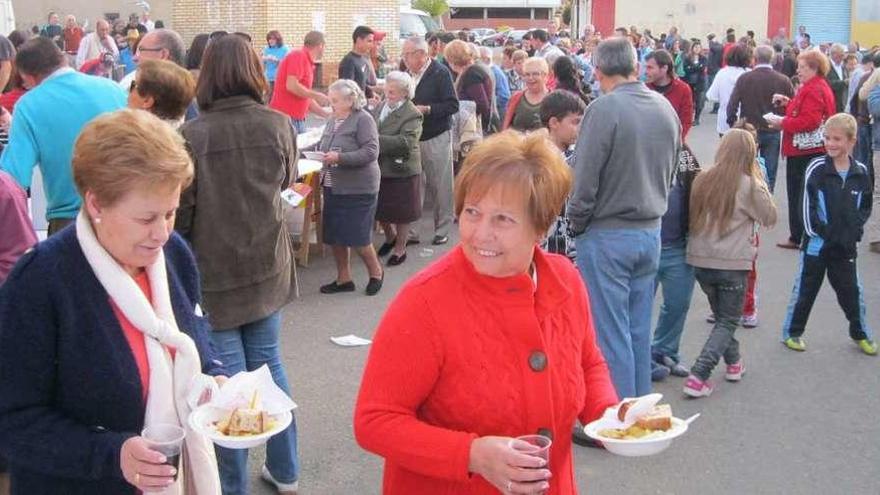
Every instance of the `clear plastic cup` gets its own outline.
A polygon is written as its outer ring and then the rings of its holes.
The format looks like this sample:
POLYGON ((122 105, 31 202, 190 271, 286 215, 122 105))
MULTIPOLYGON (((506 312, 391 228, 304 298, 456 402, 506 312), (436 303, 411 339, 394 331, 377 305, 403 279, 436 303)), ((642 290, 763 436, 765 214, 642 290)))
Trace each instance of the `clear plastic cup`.
MULTIPOLYGON (((141 435, 145 440, 149 448, 162 454, 166 457, 166 464, 175 468, 179 472, 180 457, 182 445, 186 435, 185 431, 181 426, 167 423, 159 423, 147 427, 142 431, 141 435)), ((177 479, 176 472, 173 479, 177 479)))
POLYGON ((510 443, 511 448, 523 453, 540 458, 549 463, 549 457, 552 440, 546 436, 540 435, 524 435, 512 439, 510 443))

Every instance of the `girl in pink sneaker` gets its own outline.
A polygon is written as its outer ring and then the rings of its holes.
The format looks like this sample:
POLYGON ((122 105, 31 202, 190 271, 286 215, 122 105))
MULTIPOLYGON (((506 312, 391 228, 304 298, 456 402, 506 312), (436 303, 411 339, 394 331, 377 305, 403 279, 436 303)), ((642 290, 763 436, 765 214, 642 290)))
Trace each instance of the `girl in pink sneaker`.
POLYGON ((734 334, 741 318, 748 275, 757 251, 755 240, 755 223, 771 228, 777 221, 777 210, 756 158, 756 143, 751 134, 743 129, 731 129, 722 138, 715 160, 715 165, 697 177, 693 185, 690 207, 690 234, 687 252, 687 262, 695 267, 695 278, 706 295, 715 318, 714 326, 684 386, 684 394, 693 397, 709 396, 714 388, 708 378, 723 356, 726 366, 726 380, 739 381, 745 372, 739 346, 734 334))

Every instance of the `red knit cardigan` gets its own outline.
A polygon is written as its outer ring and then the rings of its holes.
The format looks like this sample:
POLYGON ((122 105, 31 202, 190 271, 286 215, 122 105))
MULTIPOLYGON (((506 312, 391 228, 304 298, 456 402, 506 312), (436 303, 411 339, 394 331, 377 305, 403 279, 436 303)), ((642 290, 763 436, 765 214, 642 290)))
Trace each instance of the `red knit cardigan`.
POLYGON ((786 116, 782 119, 783 139, 783 155, 787 157, 796 156, 804 156, 822 153, 826 152, 824 146, 808 150, 799 150, 793 144, 793 137, 795 133, 812 131, 818 128, 823 122, 836 113, 835 99, 832 91, 825 78, 817 74, 802 86, 786 107, 786 116))
POLYGON ((497 490, 481 477, 468 472, 470 444, 476 438, 489 435, 516 436, 540 432, 552 435, 550 495, 577 494, 571 452, 571 429, 577 417, 583 422, 593 421, 618 400, 606 363, 596 343, 586 289, 578 272, 566 258, 536 250, 534 258, 538 280, 537 290, 528 274, 496 279, 478 274, 459 247, 409 281, 390 305, 377 330, 362 381, 354 418, 355 435, 360 446, 385 458, 384 495, 497 494, 497 490), (537 351, 547 357, 545 369, 533 371, 537 351))

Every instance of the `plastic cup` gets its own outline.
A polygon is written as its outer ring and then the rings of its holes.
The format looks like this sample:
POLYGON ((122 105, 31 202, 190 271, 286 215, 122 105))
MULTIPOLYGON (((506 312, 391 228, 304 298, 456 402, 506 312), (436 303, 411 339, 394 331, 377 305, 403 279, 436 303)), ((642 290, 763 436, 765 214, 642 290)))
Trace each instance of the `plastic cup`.
MULTIPOLYGON (((549 465, 550 448, 552 444, 552 440, 546 436, 540 435, 527 435, 514 438, 510 442, 510 447, 522 453, 543 459, 546 463, 544 469, 549 465)), ((546 490, 540 493, 546 493, 546 490)))
MULTIPOLYGON (((181 426, 165 423, 160 423, 146 427, 142 432, 141 435, 145 440, 149 448, 162 454, 167 458, 165 464, 173 467, 179 472, 180 456, 182 445, 186 435, 185 431, 181 426)), ((176 472, 173 479, 177 479, 176 472)))
POLYGON ((549 464, 549 457, 552 440, 546 436, 540 435, 525 435, 514 438, 510 443, 511 448, 523 453, 543 459, 549 464))

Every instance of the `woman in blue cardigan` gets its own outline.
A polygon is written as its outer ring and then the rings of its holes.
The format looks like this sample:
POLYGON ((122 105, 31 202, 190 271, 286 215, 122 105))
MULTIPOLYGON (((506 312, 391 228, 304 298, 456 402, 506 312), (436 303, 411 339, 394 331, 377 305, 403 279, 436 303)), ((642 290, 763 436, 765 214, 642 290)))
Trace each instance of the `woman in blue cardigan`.
POLYGON ((210 440, 186 427, 191 393, 197 395, 214 381, 202 374, 222 376, 221 363, 214 360, 209 341, 207 320, 201 315, 199 277, 193 256, 184 241, 172 231, 181 188, 192 180, 192 164, 176 131, 150 114, 139 110, 124 110, 97 118, 82 131, 73 154, 73 176, 84 202, 76 222, 24 255, 0 290, 0 452, 9 462, 13 494, 132 494, 141 492, 220 494, 217 468, 210 440), (172 467, 161 453, 151 450, 140 433, 145 426, 169 423, 186 429, 185 448, 178 468, 172 467))

